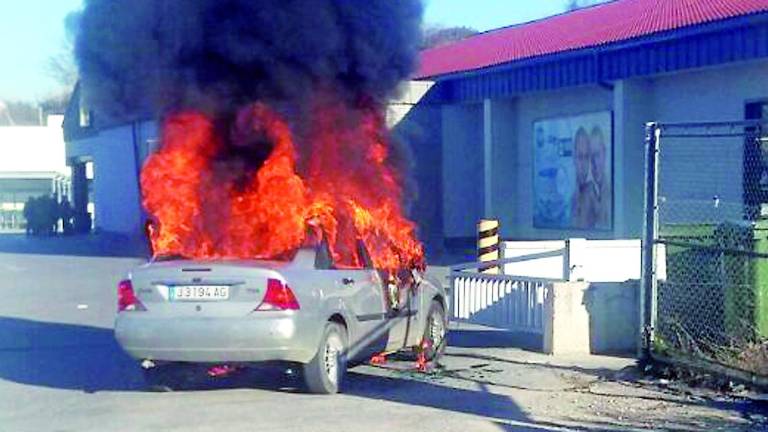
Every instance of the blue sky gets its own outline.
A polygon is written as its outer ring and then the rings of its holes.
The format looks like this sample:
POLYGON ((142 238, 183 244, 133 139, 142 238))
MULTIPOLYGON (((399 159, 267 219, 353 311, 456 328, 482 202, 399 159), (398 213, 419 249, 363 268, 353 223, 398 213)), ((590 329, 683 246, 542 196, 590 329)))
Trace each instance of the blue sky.
POLYGON ((46 74, 47 59, 61 50, 65 39, 64 18, 71 11, 81 8, 82 0, 26 0, 20 1, 4 0, 1 7, 0 20, 0 70, 0 100, 35 100, 43 97, 57 88, 56 82, 46 74))
POLYGON ((437 23, 450 26, 467 26, 482 31, 529 21, 564 12, 566 0, 424 0, 426 4, 425 21, 429 23, 437 23))
MULTIPOLYGON (((0 100, 39 100, 57 89, 57 84, 46 72, 47 60, 61 50, 65 39, 64 18, 69 12, 81 8, 83 0, 28 0, 18 1, 4 0, 0 17, 0 100)), ((545 17, 563 11, 565 0, 425 0, 427 6, 425 21, 448 26, 461 25, 485 30, 545 17)))

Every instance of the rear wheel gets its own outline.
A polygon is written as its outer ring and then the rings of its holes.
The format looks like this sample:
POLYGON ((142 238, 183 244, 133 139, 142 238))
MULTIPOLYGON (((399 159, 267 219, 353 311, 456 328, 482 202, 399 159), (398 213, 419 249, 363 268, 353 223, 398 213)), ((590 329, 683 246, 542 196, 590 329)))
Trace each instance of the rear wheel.
POLYGON ((433 301, 428 312, 422 343, 426 360, 431 361, 436 361, 443 353, 446 347, 447 324, 445 311, 441 303, 437 301, 433 301))
POLYGON ((340 390, 346 371, 346 359, 347 337, 345 328, 339 324, 332 322, 327 322, 316 356, 308 364, 304 365, 304 377, 307 388, 311 393, 324 394, 334 394, 340 390))

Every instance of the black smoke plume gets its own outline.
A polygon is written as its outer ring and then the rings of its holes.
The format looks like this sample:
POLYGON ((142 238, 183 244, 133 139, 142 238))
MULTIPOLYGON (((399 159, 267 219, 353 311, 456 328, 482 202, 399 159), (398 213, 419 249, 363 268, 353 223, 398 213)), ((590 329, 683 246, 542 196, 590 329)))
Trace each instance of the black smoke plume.
POLYGON ((290 107, 307 107, 306 98, 322 89, 344 99, 346 104, 380 105, 396 91, 397 84, 408 77, 413 70, 421 38, 422 4, 419 0, 86 0, 76 44, 76 54, 81 76, 81 88, 85 99, 105 124, 156 116, 187 109, 204 111, 218 118, 232 115, 237 108, 254 101, 272 102, 290 107))

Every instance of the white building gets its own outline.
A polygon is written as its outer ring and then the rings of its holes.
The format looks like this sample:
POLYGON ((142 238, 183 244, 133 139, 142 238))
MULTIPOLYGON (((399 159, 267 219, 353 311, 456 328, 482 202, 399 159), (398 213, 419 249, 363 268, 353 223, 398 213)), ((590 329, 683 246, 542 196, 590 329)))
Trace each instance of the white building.
POLYGON ((0 187, 0 231, 19 230, 24 226, 23 213, 24 205, 29 197, 38 197, 44 195, 56 195, 63 198, 69 195, 70 181, 70 171, 65 162, 65 145, 62 128, 63 115, 49 115, 45 126, 8 126, 0 127, 0 187))

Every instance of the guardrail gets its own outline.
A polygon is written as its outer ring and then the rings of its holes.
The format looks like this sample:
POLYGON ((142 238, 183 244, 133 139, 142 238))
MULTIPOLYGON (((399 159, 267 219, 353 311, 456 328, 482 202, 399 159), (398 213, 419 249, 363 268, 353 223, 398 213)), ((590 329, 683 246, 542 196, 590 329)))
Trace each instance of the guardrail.
POLYGON ((553 283, 563 281, 559 279, 540 278, 501 274, 490 274, 480 273, 481 266, 496 265, 503 269, 504 264, 513 263, 536 259, 563 251, 502 259, 489 262, 461 264, 451 267, 449 277, 452 297, 450 315, 452 320, 477 324, 535 334, 544 334, 544 310, 547 294, 553 283))

